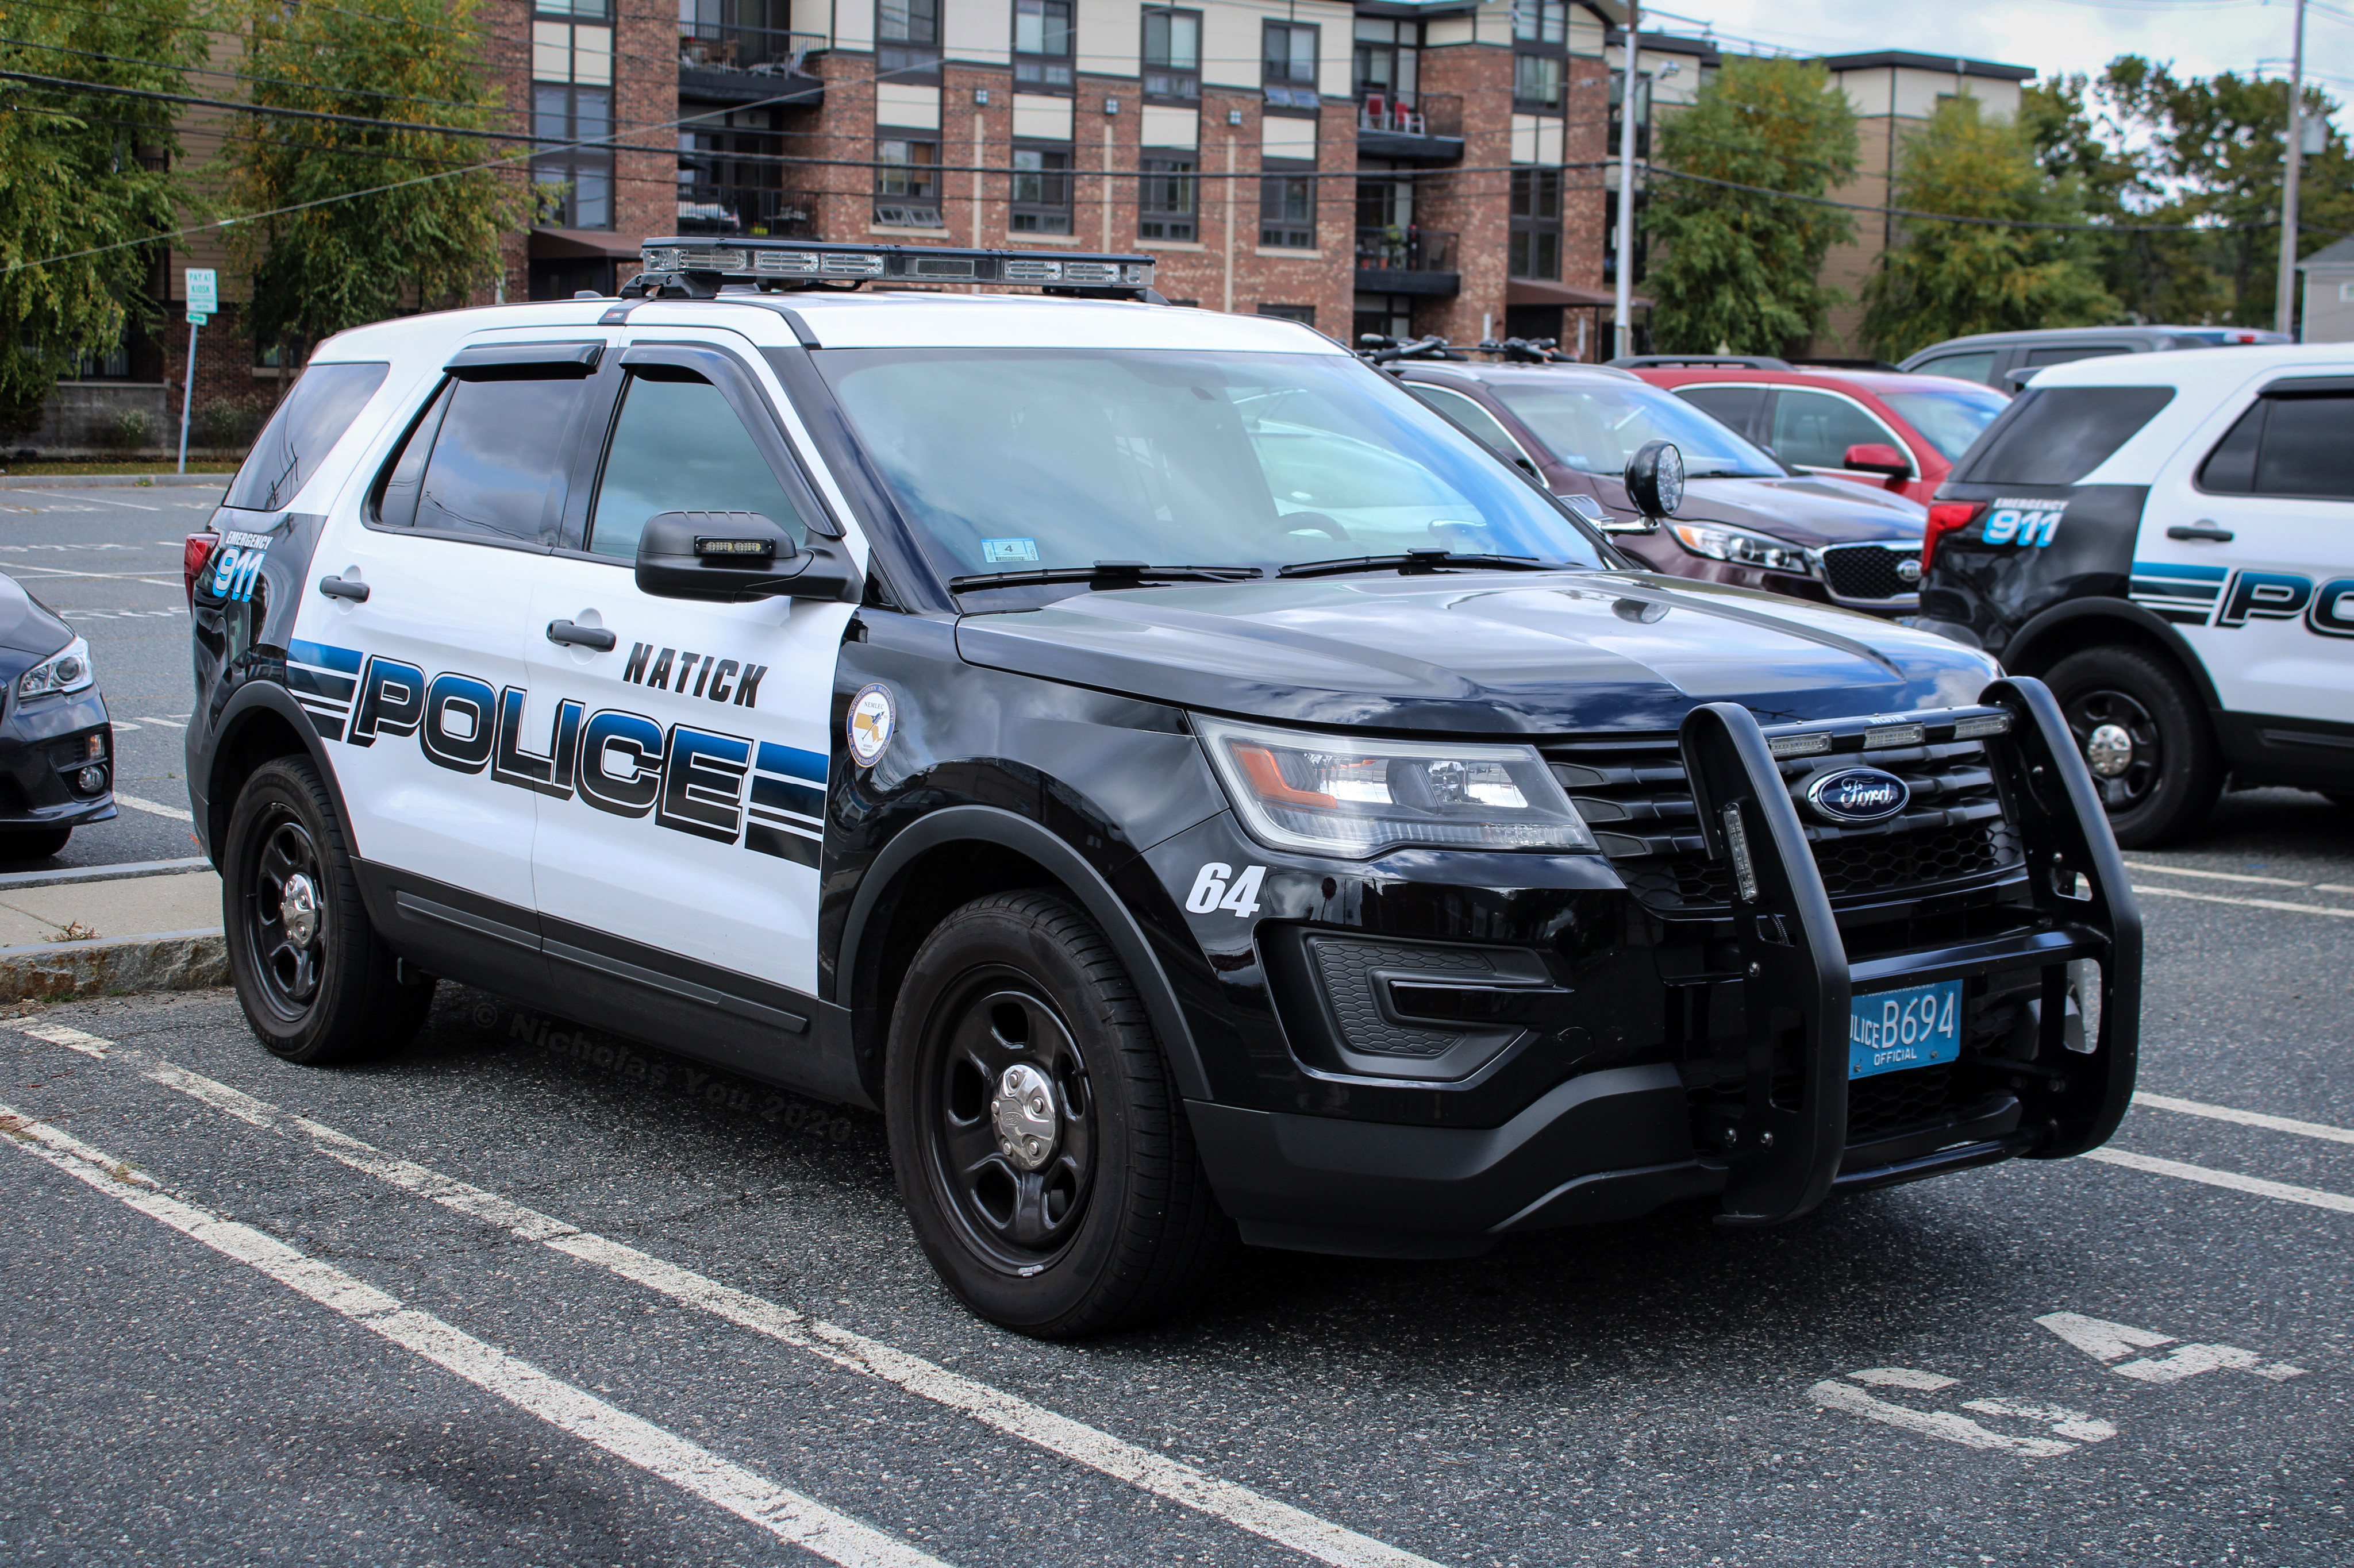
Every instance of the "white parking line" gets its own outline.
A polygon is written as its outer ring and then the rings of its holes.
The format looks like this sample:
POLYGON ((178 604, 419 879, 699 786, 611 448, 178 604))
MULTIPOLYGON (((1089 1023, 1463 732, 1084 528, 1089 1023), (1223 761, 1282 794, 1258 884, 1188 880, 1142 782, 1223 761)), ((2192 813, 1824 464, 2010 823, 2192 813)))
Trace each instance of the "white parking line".
POLYGON ((164 509, 159 506, 117 501, 105 494, 86 491, 69 495, 39 492, 27 489, 13 491, 13 494, 40 495, 55 500, 77 502, 92 501, 143 511, 158 512, 164 509))
POLYGON ((856 1332, 753 1296, 398 1157, 155 1056, 58 1023, 17 1025, 20 1033, 92 1055, 111 1056, 142 1067, 145 1076, 254 1126, 308 1139, 317 1152, 408 1192, 620 1276, 663 1295, 850 1370, 873 1376, 1097 1471, 1339 1568, 1438 1568, 1430 1561, 1165 1457, 856 1332))
POLYGON ((53 1128, 0 1104, 0 1129, 35 1157, 233 1260, 247 1266, 538 1418, 787 1541, 846 1568, 946 1568, 938 1560, 564 1382, 497 1348, 249 1226, 166 1194, 150 1177, 53 1128))
POLYGON ((2340 917, 2354 917, 2354 908, 2296 903, 2278 899, 2249 898, 2191 892, 2176 888, 2147 886, 2137 882, 2132 885, 2136 895, 2164 896, 2236 906, 2264 908, 2340 917))
POLYGON ((193 818, 190 810, 148 800, 122 793, 118 790, 113 797, 115 803, 146 812, 176 820, 192 825, 193 818))
POLYGON ((2354 1145, 2354 1130, 2337 1127, 2138 1091, 2134 1096, 2134 1104, 2199 1117, 2354 1145))
POLYGON ((160 717, 150 715, 141 715, 140 724, 156 724, 176 728, 186 728, 186 721, 181 719, 160 717))
POLYGON ((2232 874, 2140 863, 2121 863, 2130 871, 2296 888, 2304 888, 2313 885, 2295 880, 2243 874, 2232 874))
POLYGON ((2082 1158, 2253 1194, 2354 1215, 2354 1197, 2105 1147, 2087 1151, 2082 1158))

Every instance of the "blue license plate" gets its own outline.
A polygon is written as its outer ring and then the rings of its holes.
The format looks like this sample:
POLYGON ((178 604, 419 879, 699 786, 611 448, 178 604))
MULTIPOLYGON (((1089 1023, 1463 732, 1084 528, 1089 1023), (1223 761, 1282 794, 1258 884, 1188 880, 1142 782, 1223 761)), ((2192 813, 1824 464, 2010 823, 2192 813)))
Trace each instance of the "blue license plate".
POLYGON ((1956 980, 1852 996, 1850 1012, 1850 1079, 1956 1060, 1959 1053, 1963 981, 1956 980))

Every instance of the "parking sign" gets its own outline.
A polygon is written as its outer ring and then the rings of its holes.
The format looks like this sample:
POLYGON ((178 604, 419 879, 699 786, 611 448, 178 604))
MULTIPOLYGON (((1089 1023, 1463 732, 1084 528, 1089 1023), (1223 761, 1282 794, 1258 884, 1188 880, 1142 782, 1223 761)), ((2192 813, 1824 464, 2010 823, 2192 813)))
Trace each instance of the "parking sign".
POLYGON ((184 268, 187 312, 193 317, 207 317, 217 312, 217 269, 184 268))

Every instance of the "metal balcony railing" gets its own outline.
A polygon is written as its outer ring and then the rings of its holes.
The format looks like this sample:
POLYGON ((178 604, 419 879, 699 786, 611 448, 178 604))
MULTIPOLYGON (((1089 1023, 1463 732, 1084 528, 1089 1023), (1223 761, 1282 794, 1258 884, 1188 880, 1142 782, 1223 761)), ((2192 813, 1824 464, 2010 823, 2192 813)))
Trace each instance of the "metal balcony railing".
POLYGON ((811 32, 787 32, 682 20, 679 24, 681 69, 702 72, 742 72, 754 75, 784 77, 801 74, 805 58, 830 47, 826 35, 811 32))
POLYGON ((1425 95, 1407 97, 1379 91, 1366 91, 1360 96, 1358 127, 1360 133, 1448 138, 1461 138, 1462 98, 1455 95, 1425 95))
POLYGON ((808 191, 683 183, 678 186, 677 231, 681 234, 816 238, 817 195, 808 191))
POLYGON ((1355 263, 1359 270, 1454 271, 1458 236, 1453 232, 1432 230, 1410 225, 1358 229, 1355 263))

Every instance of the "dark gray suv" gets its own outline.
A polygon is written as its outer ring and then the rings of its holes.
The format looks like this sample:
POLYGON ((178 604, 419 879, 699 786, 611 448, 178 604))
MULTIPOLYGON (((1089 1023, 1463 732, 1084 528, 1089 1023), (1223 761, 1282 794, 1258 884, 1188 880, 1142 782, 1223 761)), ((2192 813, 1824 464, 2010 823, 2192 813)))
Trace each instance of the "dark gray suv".
POLYGON ((2156 325, 2027 330, 1962 336, 1930 345, 1902 362, 1903 371, 1933 374, 1985 383, 2007 393, 2015 392, 2030 373, 2051 366, 2106 355, 2291 341, 2284 334, 2268 330, 2227 326, 2174 326, 2156 325))

